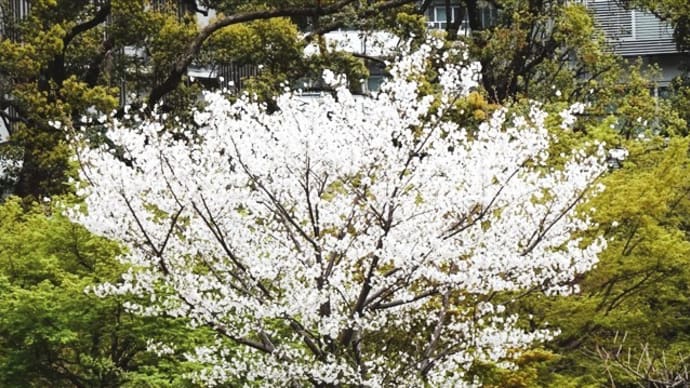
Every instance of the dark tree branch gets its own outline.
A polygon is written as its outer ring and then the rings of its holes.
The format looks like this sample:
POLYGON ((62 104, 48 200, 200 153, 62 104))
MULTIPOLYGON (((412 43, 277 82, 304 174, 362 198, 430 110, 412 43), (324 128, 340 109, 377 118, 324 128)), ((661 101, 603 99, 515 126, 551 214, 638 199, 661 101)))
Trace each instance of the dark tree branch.
POLYGON ((425 0, 419 5, 418 10, 418 12, 422 14, 424 14, 432 3, 432 0, 425 0))
MULTIPOLYGON (((280 17, 317 17, 337 14, 356 0, 341 0, 331 5, 324 6, 278 9, 241 13, 228 16, 204 27, 199 33, 188 45, 186 49, 179 57, 163 82, 153 88, 148 97, 148 110, 152 109, 164 96, 174 90, 180 82, 188 67, 199 53, 204 43, 208 39, 217 31, 227 26, 252 21, 270 19, 280 17)), ((374 16, 384 11, 415 2, 415 0, 388 0, 373 5, 356 13, 358 18, 374 16)), ((345 21, 338 21, 319 28, 304 38, 308 41, 314 37, 344 26, 345 21)))
MULTIPOLYGON (((589 191, 590 187, 588 186, 580 193, 576 197, 559 215, 544 228, 541 226, 533 233, 528 242, 527 247, 520 255, 525 256, 529 254, 542 240, 545 236, 551 229, 555 225, 582 200, 589 191)), ((546 221, 546 215, 545 217, 542 224, 546 221)))
POLYGON ((430 341, 426 347, 421 364, 420 370, 422 375, 426 376, 433 366, 432 357, 437 348, 440 337, 446 323, 446 316, 449 305, 449 293, 447 290, 442 296, 442 307, 439 315, 438 320, 430 341))
POLYGON ((514 170, 503 185, 499 188, 490 201, 482 210, 481 206, 475 205, 468 215, 464 215, 459 221, 448 230, 446 231, 446 235, 441 237, 444 241, 457 235, 483 219, 490 210, 492 210, 493 205, 508 184, 517 174, 528 161, 524 161, 515 171, 514 170), (476 217, 468 223, 463 225, 463 224, 474 211, 474 209, 481 209, 476 217))
MULTIPOLYGON (((275 348, 268 337, 264 334, 260 332, 261 342, 256 341, 246 338, 232 335, 225 326, 222 326, 217 319, 212 323, 207 321, 207 325, 219 333, 242 345, 248 346, 267 353, 271 353, 275 348)), ((170 270, 162 255, 162 250, 157 247, 146 231, 131 203, 124 193, 120 193, 144 238, 153 251, 157 258, 158 256, 161 271, 167 276, 174 278, 174 274, 170 270)), ((192 310, 199 308, 181 293, 177 293, 177 296, 192 310)), ((174 225, 182 210, 175 215, 172 225, 174 225)), ((215 319, 216 313, 212 311, 208 311, 215 319)))
POLYGON ((82 74, 81 79, 85 82, 91 87, 96 86, 99 76, 101 72, 101 66, 103 62, 108 56, 114 46, 114 39, 110 37, 104 41, 99 52, 97 53, 91 61, 86 71, 82 74))
POLYGON ((373 310, 379 310, 391 308, 412 303, 416 302, 422 299, 430 297, 438 294, 440 292, 435 287, 431 289, 421 293, 410 299, 398 300, 386 303, 378 302, 374 304, 369 307, 373 310))
POLYGON ((107 18, 111 11, 111 4, 108 0, 95 14, 93 18, 83 23, 77 25, 68 32, 63 39, 65 49, 69 45, 74 38, 80 34, 89 30, 105 22, 107 18))
POLYGON ((289 8, 241 13, 228 16, 206 26, 199 33, 187 46, 186 50, 180 54, 179 58, 174 64, 172 69, 163 82, 153 88, 148 97, 148 109, 152 109, 165 95, 176 88, 194 58, 200 51, 205 41, 211 37, 217 31, 228 26, 245 22, 269 19, 280 17, 287 17, 308 16, 315 17, 333 14, 339 12, 346 6, 354 2, 354 0, 341 0, 334 4, 326 7, 289 8))

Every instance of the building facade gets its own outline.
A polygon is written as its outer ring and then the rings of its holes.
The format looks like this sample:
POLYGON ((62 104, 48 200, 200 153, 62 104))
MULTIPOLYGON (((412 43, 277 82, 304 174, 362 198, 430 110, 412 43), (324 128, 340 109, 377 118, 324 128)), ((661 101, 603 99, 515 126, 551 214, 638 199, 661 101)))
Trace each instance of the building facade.
MULTIPOLYGON (((595 23, 604 33, 612 51, 626 59, 632 61, 640 59, 646 64, 657 64, 662 71, 657 81, 661 90, 665 89, 674 77, 681 75, 683 66, 688 64, 688 55, 678 51, 673 35, 673 27, 668 23, 661 20, 650 12, 634 9, 625 9, 618 0, 575 0, 585 5, 591 13, 595 23)), ((455 23, 460 20, 458 35, 468 34, 469 30, 469 25, 467 13, 463 8, 460 1, 453 0, 447 5, 445 0, 431 0, 425 12, 428 27, 438 29, 446 29, 449 23, 455 23)), ((489 2, 479 2, 482 27, 488 27, 495 23, 498 17, 498 12, 489 2)))
MULTIPOLYGON (((466 35, 469 31, 469 18, 468 13, 460 1, 456 0, 452 0, 447 5, 445 0, 431 0, 424 11, 428 28, 446 30, 449 24, 458 24, 458 35, 466 35)), ((482 28, 486 28, 496 23, 498 15, 497 9, 488 2, 482 1, 478 1, 480 22, 482 28)))
POLYGON ((673 27, 668 23, 661 20, 651 13, 634 9, 626 9, 616 0, 586 0, 585 5, 591 12, 595 22, 602 30, 606 36, 612 50, 623 57, 632 61, 639 58, 646 64, 657 64, 661 70, 660 79, 657 80, 662 91, 667 87, 671 80, 681 74, 683 65, 687 64, 687 55, 678 51, 673 35, 673 27))

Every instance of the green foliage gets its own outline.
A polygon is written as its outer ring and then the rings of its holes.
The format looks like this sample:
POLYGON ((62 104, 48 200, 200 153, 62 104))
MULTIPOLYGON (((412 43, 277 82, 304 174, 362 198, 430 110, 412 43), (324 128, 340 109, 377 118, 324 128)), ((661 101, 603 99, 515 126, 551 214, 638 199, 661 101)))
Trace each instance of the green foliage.
MULTIPOLYGON (((538 294, 521 300, 519 310, 532 315, 531 324, 539 328, 547 323, 563 330, 551 348, 561 356, 546 363, 549 374, 539 385, 561 386, 561 378, 578 383, 574 386, 596 386, 609 385, 612 379, 618 387, 645 381, 620 365, 621 360, 604 362, 606 358, 619 351, 621 345, 616 338, 627 337, 622 352, 637 361, 645 350, 660 370, 678 368, 690 352, 690 325, 688 303, 690 296, 690 237, 688 221, 690 217, 690 139, 683 137, 666 137, 643 132, 641 137, 629 139, 619 132, 618 144, 628 150, 631 155, 620 165, 612 164, 613 169, 602 181, 606 188, 602 194, 585 205, 583 209, 596 209, 592 216, 609 243, 597 267, 580 279, 581 294, 568 297, 546 297, 538 294), (661 368, 662 358, 667 364, 661 368)), ((616 132, 613 128, 600 128, 589 133, 611 139, 616 132)), ((579 140, 571 137, 570 144, 579 140)), ((586 136, 579 134, 580 142, 586 136)))
POLYGON ((690 135, 690 73, 688 73, 688 69, 686 69, 686 74, 676 78, 672 81, 670 90, 671 94, 669 101, 674 111, 678 112, 681 118, 685 121, 686 125, 684 130, 682 133, 685 135, 690 135))
POLYGON ((182 376, 195 366, 183 364, 181 354, 159 357, 145 351, 147 340, 152 339, 167 343, 182 344, 182 348, 211 335, 202 330, 191 331, 178 321, 135 317, 123 308, 124 301, 116 298, 100 299, 85 289, 99 282, 116 280, 123 269, 114 258, 120 251, 116 244, 95 236, 56 213, 50 205, 34 205, 25 211, 19 199, 12 198, 0 207, 0 386, 7 387, 44 386, 135 387, 178 387, 189 386, 182 376))
MULTIPOLYGON (((92 128, 83 117, 90 118, 121 108, 123 104, 163 103, 160 110, 190 122, 189 108, 198 105, 201 87, 219 86, 212 80, 194 82, 186 76, 186 65, 216 68, 231 63, 261 67, 254 75, 243 75, 240 81, 253 94, 269 102, 284 86, 285 82, 307 77, 318 79, 324 67, 346 73, 356 88, 368 74, 362 60, 346 54, 322 50, 323 55, 304 57, 305 40, 297 26, 330 30, 341 27, 374 28, 395 25, 397 10, 373 11, 379 2, 343 4, 333 1, 317 2, 322 6, 339 5, 338 14, 314 18, 309 13, 291 18, 275 18, 230 25, 213 32, 209 40, 195 18, 198 7, 216 9, 218 18, 237 13, 286 8, 315 8, 315 3, 306 0, 256 1, 215 0, 197 1, 108 0, 96 2, 83 0, 50 0, 32 1, 29 15, 13 15, 11 0, 0 0, 0 110, 5 120, 12 121, 10 147, 24 150, 16 184, 9 189, 15 194, 37 200, 47 195, 68 193, 70 186, 63 184, 72 176, 69 161, 70 130, 75 129, 98 133, 99 128, 92 128), (63 122, 62 130, 51 127, 52 122, 63 122), (193 6, 185 11, 178 9, 178 5, 193 6), (11 107, 14 115, 4 114, 11 107)), ((407 14, 398 30, 419 32, 423 25, 420 17, 407 14)), ((402 8, 409 13, 413 7, 402 8)))
POLYGON ((63 184, 71 175, 69 168, 68 131, 51 128, 50 122, 63 122, 67 128, 73 123, 77 125, 83 115, 113 111, 118 105, 119 88, 128 70, 128 66, 118 67, 113 65, 113 58, 127 45, 144 43, 149 46, 155 69, 170 59, 158 53, 172 48, 155 46, 157 41, 183 42, 177 30, 190 24, 176 21, 178 28, 166 28, 160 19, 170 20, 170 16, 146 10, 142 2, 131 0, 116 0, 97 4, 87 1, 31 1, 31 12, 23 19, 13 16, 9 2, 5 0, 0 3, 4 19, 0 22, 9 34, 0 37, 0 74, 4 82, 0 82, 0 111, 11 106, 20 118, 12 127, 11 144, 25 149, 22 159, 23 164, 15 192, 23 196, 32 195, 36 200, 47 194, 65 193, 68 187, 63 184), (112 15, 110 23, 106 23, 108 14, 112 15))
POLYGON ((584 290, 589 293, 588 307, 594 324, 599 329, 590 334, 593 340, 609 345, 598 338, 610 338, 615 332, 628 334, 628 343, 632 346, 648 343, 657 355, 663 350, 677 347, 690 355, 690 322, 687 318, 690 249, 687 222, 690 216, 690 172, 689 141, 685 138, 654 138, 635 144, 629 144, 630 157, 623 167, 610 175, 604 182, 610 188, 591 205, 597 207, 596 219, 610 238, 609 246, 598 269, 589 276, 583 284, 584 290))
MULTIPOLYGON (((515 361, 515 368, 507 369, 490 364, 478 364, 474 366, 472 372, 480 378, 483 387, 492 388, 523 388, 541 386, 544 379, 553 379, 547 367, 547 362, 556 360, 560 357, 547 350, 538 348, 524 352, 515 361)), ((570 383, 564 383, 558 387, 573 387, 572 380, 570 383)))
POLYGON ((277 94, 288 81, 297 79, 305 73, 306 66, 303 59, 304 43, 295 24, 285 17, 268 21, 264 20, 238 25, 233 25, 223 29, 211 38, 206 48, 205 55, 210 63, 223 64, 247 65, 259 68, 257 74, 242 80, 245 91, 267 101, 277 94))
MULTIPOLYGON (((625 64, 601 51, 600 41, 583 39, 587 34, 598 35, 588 17, 576 7, 567 9, 563 15, 569 15, 555 31, 563 31, 562 40, 571 46, 583 46, 576 63, 602 70, 597 77, 574 80, 567 64, 545 61, 538 63, 544 74, 536 79, 550 79, 527 89, 520 86, 527 76, 518 79, 518 88, 506 98, 527 109, 534 98, 548 101, 545 107, 551 114, 548 124, 556 140, 551 150, 551 164, 556 167, 565 161, 559 156, 593 141, 604 141, 608 148, 625 148, 630 155, 623 163, 611 160, 611 169, 601 181, 607 189, 598 197, 580 207, 587 212, 593 209, 592 219, 601 226, 595 233, 604 234, 610 241, 596 268, 578 279, 582 293, 567 297, 547 297, 537 291, 516 301, 506 296, 511 309, 525 318, 524 324, 534 328, 559 327, 562 333, 548 347, 555 357, 538 360, 533 366, 520 368, 518 373, 528 373, 532 367, 539 371, 529 379, 516 380, 526 386, 633 386, 648 384, 651 379, 664 380, 681 370, 690 354, 690 327, 688 319, 690 240, 690 141, 688 137, 686 87, 682 78, 675 81, 670 99, 657 99, 652 93, 657 72, 655 68, 644 68, 641 63, 625 64), (562 131, 558 114, 574 101, 585 102, 587 106, 571 131, 562 131), (650 374, 636 374, 635 367, 640 359, 651 360, 646 367, 650 374), (589 31, 579 37, 576 30, 589 31), (603 54, 604 62, 596 63, 603 54)), ((512 52, 500 39, 500 27, 479 33, 488 40, 479 53, 501 63, 510 63, 512 52)), ((513 384, 505 379, 510 373, 494 366, 483 366, 485 382, 494 386, 508 386, 513 384)), ((518 39, 507 35, 503 39, 518 39)))
POLYGON ((426 36, 426 24, 424 18, 420 15, 413 13, 409 13, 402 11, 395 16, 395 22, 393 25, 393 31, 397 36, 404 37, 422 37, 426 36))
POLYGON ((470 2, 469 13, 470 23, 473 31, 468 37, 459 37, 468 47, 471 58, 482 63, 482 85, 492 103, 504 103, 525 98, 552 102, 563 100, 572 102, 584 100, 591 89, 595 93, 610 86, 608 74, 620 68, 620 62, 606 48, 603 34, 596 29, 590 16, 582 5, 564 1, 523 1, 501 0, 492 3, 499 9, 499 17, 493 26, 482 26, 479 19, 480 9, 478 3, 470 2))
POLYGON ((234 62, 240 64, 246 64, 261 65, 275 73, 281 72, 286 73, 302 59, 304 44, 296 25, 286 18, 263 20, 244 24, 234 25, 225 28, 212 37, 207 46, 210 61, 216 63, 234 62))
MULTIPOLYGON (((602 355, 619 347, 618 338, 625 335, 625 349, 639 356, 643 344, 653 356, 665 355, 672 366, 682 365, 681 355, 690 356, 690 167, 688 125, 690 118, 690 88, 686 77, 675 80, 670 100, 657 100, 651 93, 654 75, 637 64, 625 64, 605 50, 602 36, 583 7, 567 2, 497 0, 502 12, 497 25, 461 39, 469 46, 471 58, 483 64, 483 88, 456 102, 455 118, 466 126, 482 121, 504 101, 527 105, 526 100, 544 100, 554 116, 550 125, 559 140, 551 151, 553 165, 561 163, 559 155, 595 139, 629 150, 631 156, 602 179, 607 190, 587 206, 596 208, 593 218, 610 241, 597 269, 579 279, 583 293, 563 299, 533 294, 513 306, 533 327, 556 326, 563 331, 548 351, 535 350, 516 360, 520 370, 505 370, 493 365, 475 366, 487 386, 506 387, 590 387, 617 384, 623 386, 641 382, 623 368, 602 362, 602 355), (576 100, 590 104, 573 131, 562 132, 557 113, 576 100)), ((0 385, 10 387, 37 386, 103 386, 157 387, 190 385, 181 376, 196 366, 183 363, 181 353, 160 357, 144 351, 149 337, 190 348, 194 343, 211 343, 214 337, 205 330, 188 331, 180 321, 136 317, 123 310, 124 300, 97 298, 83 289, 102 281, 115 281, 123 270, 115 258, 118 247, 73 225, 47 205, 24 206, 13 198, 0 207, 0 385)), ((18 22, 2 20, 8 34, 0 38, 0 111, 12 105, 20 114, 10 141, 0 151, 24 162, 16 192, 35 198, 71 190, 65 183, 74 175, 68 132, 46 124, 55 120, 80 126, 81 115, 117 109, 121 91, 141 102, 152 85, 160 81, 199 29, 190 15, 179 17, 171 7, 154 9, 137 0, 110 0, 110 24, 101 19, 95 26, 74 34, 81 22, 97 18, 99 8, 90 1, 35 0, 29 18, 18 22), (147 54, 143 56, 123 56, 125 47, 147 54)), ((212 36, 195 62, 201 65, 229 63, 263 65, 261 73, 246 82, 249 91, 268 101, 286 82, 305 77, 317 80, 325 67, 347 75, 354 90, 369 72, 360 57, 324 50, 325 55, 303 58, 304 43, 296 25, 307 25, 306 20, 282 18, 228 26, 212 36)), ((409 8, 402 12, 381 13, 362 21, 346 20, 363 29, 390 28, 398 35, 424 37, 424 20, 409 8)), ((647 8, 673 22, 679 47, 688 48, 688 2, 684 0, 635 0, 627 3, 647 8)), ((199 2, 229 14, 240 11, 312 4, 301 0, 281 1, 210 0, 199 2)), ((182 82, 164 101, 166 109, 185 116, 186 108, 198 103, 200 83, 182 82)), ((390 333, 397 346, 411 346, 390 333)), ((422 82, 433 88, 434 73, 422 82)), ((338 20, 323 17, 318 23, 325 25, 338 20)), ((8 0, 0 0, 0 6, 7 8, 8 0)), ((354 8, 342 15, 354 15, 354 8)))

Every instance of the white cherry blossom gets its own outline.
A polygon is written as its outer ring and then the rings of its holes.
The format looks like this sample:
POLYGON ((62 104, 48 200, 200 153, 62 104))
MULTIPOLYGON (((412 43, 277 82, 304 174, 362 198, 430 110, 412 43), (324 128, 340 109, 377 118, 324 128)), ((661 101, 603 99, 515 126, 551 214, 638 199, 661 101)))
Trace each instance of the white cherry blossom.
MULTIPOLYGON (((536 103, 527 117, 516 117, 502 108, 476 128, 447 120, 445 112, 477 83, 477 66, 454 64, 439 70, 439 95, 422 95, 418 81, 437 50, 433 43, 401 58, 391 70, 392 77, 373 98, 357 98, 341 87, 332 95, 308 99, 289 93, 277 98, 278 112, 267 113, 265 106, 246 97, 231 103, 221 94, 206 93, 207 108, 195 114, 198 126, 173 133, 152 119, 131 127, 113 121, 106 135, 117 148, 84 148, 79 151, 87 212, 71 211, 72 217, 95 233, 123 242, 128 252, 120 259, 131 267, 117 284, 102 284, 92 290, 100 295, 133 295, 139 303, 128 302, 128 309, 139 314, 188 317, 190 324, 212 327, 218 334, 218 342, 200 347, 186 357, 208 366, 192 377, 206 385, 243 381, 268 386, 296 384, 362 384, 368 386, 462 386, 474 381, 465 373, 474 361, 508 362, 522 349, 549 338, 554 332, 522 330, 515 313, 492 301, 490 294, 536 289, 554 293, 572 293, 574 276, 591 268, 604 245, 603 239, 581 240, 581 232, 592 226, 585 214, 577 215, 575 207, 599 188, 593 183, 606 168, 603 145, 592 154, 577 150, 561 169, 547 166, 550 137, 544 125, 546 115, 536 103)), ((170 353, 170 347, 151 342, 153 348, 170 353)), ((577 106, 562 116, 569 125, 577 106)), ((328 81, 340 85, 336 76, 327 72, 328 81)))

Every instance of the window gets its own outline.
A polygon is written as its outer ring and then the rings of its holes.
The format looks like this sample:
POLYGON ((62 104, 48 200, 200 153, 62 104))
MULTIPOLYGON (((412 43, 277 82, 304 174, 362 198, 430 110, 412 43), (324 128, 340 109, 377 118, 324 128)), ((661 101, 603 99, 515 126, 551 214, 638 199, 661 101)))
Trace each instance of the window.
POLYGON ((428 23, 429 27, 434 28, 445 29, 449 20, 452 24, 457 20, 461 20, 463 13, 459 6, 452 6, 451 11, 450 20, 448 19, 446 10, 446 6, 434 6, 429 9, 428 15, 428 23))
POLYGON ((497 9, 489 5, 485 7, 480 8, 480 12, 481 24, 482 28, 488 28, 496 25, 497 21, 497 9))
POLYGON ((0 1, 0 37, 7 37, 16 41, 19 37, 19 33, 17 27, 18 23, 24 19, 29 14, 30 6, 28 0, 12 0, 8 1, 0 1))
MULTIPOLYGON (((436 6, 430 7, 427 13, 428 25, 431 28, 445 29, 448 21, 446 7, 437 4, 436 6)), ((487 3, 480 5, 479 12, 480 23, 482 28, 488 28, 496 25, 498 17, 498 12, 496 8, 487 3)), ((459 28, 463 30, 469 28, 469 23, 468 16, 463 8, 457 5, 451 7, 450 23, 454 23, 459 20, 460 22, 459 28)))

